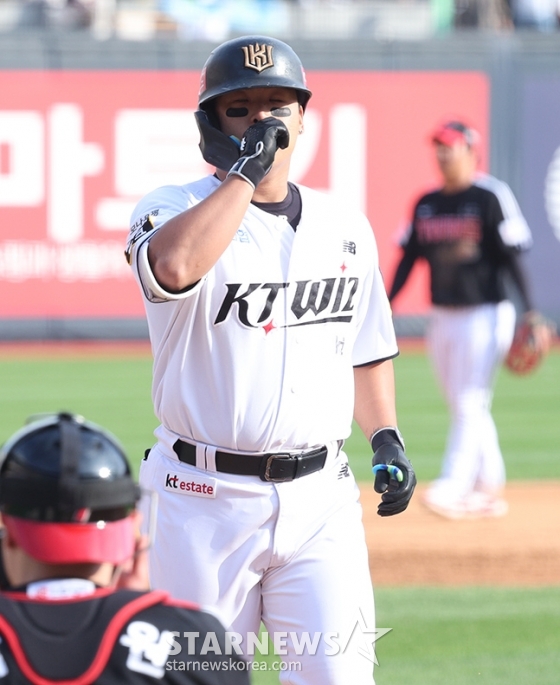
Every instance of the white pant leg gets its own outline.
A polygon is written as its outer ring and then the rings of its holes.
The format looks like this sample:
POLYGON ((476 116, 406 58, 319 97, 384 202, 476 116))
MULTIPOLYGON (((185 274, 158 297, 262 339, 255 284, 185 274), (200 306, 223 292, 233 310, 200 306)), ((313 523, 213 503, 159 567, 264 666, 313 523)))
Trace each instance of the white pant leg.
POLYGON ((450 498, 463 496, 477 488, 497 490, 502 486, 505 480, 505 471, 494 422, 490 412, 495 374, 511 341, 515 320, 515 311, 511 303, 503 302, 497 305, 492 304, 466 308, 435 308, 428 335, 429 348, 435 370, 445 395, 451 413, 451 423, 444 455, 441 475, 436 485, 445 490, 450 498))
POLYGON ((475 432, 467 430, 466 419, 468 415, 465 393, 468 377, 472 375, 471 364, 467 348, 471 335, 467 325, 468 319, 464 309, 434 308, 428 330, 428 348, 435 373, 444 394, 450 414, 450 423, 440 476, 435 485, 440 489, 452 500, 461 496, 470 489, 475 480, 478 467, 475 454, 479 451, 475 432))
MULTIPOLYGON (((302 633, 336 633, 343 638, 350 635, 359 620, 371 631, 374 627, 374 604, 358 489, 343 453, 329 459, 324 470, 288 483, 270 484, 255 478, 205 472, 167 457, 156 446, 141 467, 140 480, 143 486, 159 494, 157 532, 150 559, 152 586, 168 590, 175 597, 198 603, 214 611, 228 629, 240 634, 257 633, 262 619, 273 639, 275 631, 296 632, 298 641, 304 638, 302 633), (187 481, 192 477, 212 479, 216 482, 216 498, 203 498, 182 494, 164 487, 168 477, 176 474, 187 481)), ((367 645, 360 642, 361 629, 357 630, 344 654, 328 656, 328 646, 323 642, 318 653, 298 655, 294 643, 290 643, 286 661, 303 659, 301 671, 284 671, 281 675, 282 682, 304 685, 373 685, 373 663, 358 652, 367 645)))
POLYGON ((279 486, 280 509, 283 513, 277 524, 274 562, 263 578, 263 620, 269 634, 295 633, 296 640, 287 639, 287 654, 282 657, 286 662, 299 662, 302 670, 285 670, 280 675, 280 681, 286 685, 373 685, 373 635, 363 634, 362 629, 374 631, 375 627, 374 600, 358 488, 351 473, 340 468, 347 463, 346 454, 341 454, 332 467, 310 477, 279 486), (321 636, 314 649, 301 649, 304 633, 311 640, 316 636, 321 636), (359 651, 372 649, 370 660, 359 651))
POLYGON ((477 479, 476 489, 491 494, 499 493, 503 489, 506 479, 505 465, 499 444, 498 435, 494 421, 491 415, 491 404, 493 396, 493 390, 496 374, 511 345, 514 336, 516 315, 514 305, 508 301, 503 301, 497 305, 495 315, 494 343, 495 355, 490 372, 490 389, 488 406, 486 416, 486 423, 481 432, 481 444, 480 467, 477 479))
POLYGON ((151 450, 148 460, 141 463, 140 482, 142 486, 157 493, 158 501, 156 538, 150 552, 150 577, 152 587, 167 590, 174 597, 202 605, 215 612, 226 628, 241 632, 259 632, 261 616, 260 582, 272 556, 271 545, 278 509, 278 500, 274 486, 254 478, 206 472, 166 456, 156 447, 151 450), (216 498, 205 498, 169 491, 164 487, 168 474, 180 474, 187 482, 191 477, 213 479, 216 483, 216 498))

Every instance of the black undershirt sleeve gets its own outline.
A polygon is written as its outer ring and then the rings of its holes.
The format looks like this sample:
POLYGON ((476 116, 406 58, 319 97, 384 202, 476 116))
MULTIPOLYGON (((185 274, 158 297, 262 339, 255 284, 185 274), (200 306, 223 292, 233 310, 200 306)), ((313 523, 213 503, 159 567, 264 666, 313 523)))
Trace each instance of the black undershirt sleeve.
POLYGON ((404 249, 402 257, 397 267, 389 293, 389 301, 392 301, 403 287, 409 275, 416 260, 416 255, 411 252, 404 249))
POLYGON ((504 267, 511 276, 512 281, 517 289, 524 312, 532 310, 533 308, 529 292, 528 283, 523 266, 521 262, 521 253, 517 250, 511 248, 506 250, 503 257, 504 263, 504 267))

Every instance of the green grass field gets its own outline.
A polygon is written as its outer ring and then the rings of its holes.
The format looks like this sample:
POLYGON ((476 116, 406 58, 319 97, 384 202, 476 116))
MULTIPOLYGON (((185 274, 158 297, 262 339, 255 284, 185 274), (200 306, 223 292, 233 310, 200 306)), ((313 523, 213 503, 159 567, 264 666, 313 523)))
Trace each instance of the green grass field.
MULTIPOLYGON (((560 629, 560 588, 441 588, 380 588, 376 590, 377 626, 393 628, 376 643, 376 657, 379 663, 375 668, 376 685, 555 685, 559 683, 560 655, 558 640, 560 629)), ((278 685, 277 672, 258 672, 253 679, 254 685, 278 685)), ((260 657, 271 664, 273 658, 260 657)))
MULTIPOLYGON (((556 685, 560 680, 560 651, 557 644, 560 631, 560 568, 558 587, 538 589, 446 588, 377 588, 378 626, 393 629, 378 642, 377 685, 522 685, 556 685)), ((0 443, 20 427, 30 414, 63 410, 78 412, 115 433, 137 467, 145 448, 151 446, 156 422, 150 400, 151 359, 124 355, 113 357, 4 357, 0 355, 0 443)), ((559 479, 560 410, 560 353, 556 349, 537 372, 523 379, 502 371, 497 380, 494 409, 509 479, 559 479)), ((447 428, 447 414, 424 353, 403 352, 395 361, 400 426, 407 442, 407 451, 414 464, 420 481, 432 479, 438 471, 447 428)), ((356 429, 346 446, 357 480, 370 481, 370 447, 356 429)), ((254 676, 254 685, 271 685, 279 683, 276 673, 264 672, 254 676)))
MULTIPOLYGON (((136 468, 146 448, 153 444, 153 431, 157 424, 152 408, 150 393, 151 379, 151 358, 121 355, 112 358, 75 356, 59 357, 2 357, 0 349, 0 442, 20 427, 28 416, 36 413, 66 410, 77 412, 113 431, 123 444, 136 468)), ((516 377, 504 370, 498 376, 494 404, 494 413, 510 479, 560 479, 560 460, 557 455, 560 442, 560 351, 555 350, 535 373, 526 377, 516 377)), ((404 352, 395 361, 399 424, 407 443, 407 452, 413 462, 420 481, 436 477, 440 464, 447 427, 447 413, 427 359, 423 353, 404 352)), ((345 445, 355 474, 359 481, 370 481, 371 450, 364 436, 356 428, 345 445)))
POLYGON ((380 589, 377 593, 378 626, 392 627, 393 631, 379 639, 376 654, 380 665, 376 670, 376 685, 557 685, 560 679, 560 651, 557 644, 560 631, 560 587, 537 589, 470 588, 452 589, 424 588, 380 589))
MULTIPOLYGON (((497 378, 493 409, 509 479, 560 479, 560 460, 557 453, 560 440, 560 353, 557 347, 534 373, 523 377, 513 375, 506 370, 501 370, 497 378)), ((431 480, 438 474, 448 426, 448 415, 440 391, 436 384, 429 361, 424 353, 403 352, 394 362, 395 369, 399 426, 407 444, 407 453, 414 465, 420 480, 431 480)), ((362 481, 370 479, 370 447, 360 432, 355 429, 346 446, 356 478, 362 481)))

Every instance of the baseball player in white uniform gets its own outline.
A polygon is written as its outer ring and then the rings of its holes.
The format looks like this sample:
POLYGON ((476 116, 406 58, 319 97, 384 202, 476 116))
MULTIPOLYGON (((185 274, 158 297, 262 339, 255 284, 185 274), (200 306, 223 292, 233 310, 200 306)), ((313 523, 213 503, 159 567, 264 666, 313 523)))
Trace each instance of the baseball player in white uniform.
POLYGON ((379 514, 386 517, 405 510, 417 483, 397 428, 392 360, 398 353, 391 313, 379 269, 375 237, 365 216, 321 193, 288 182, 290 158, 303 127, 305 107, 310 97, 300 60, 288 45, 263 35, 231 39, 212 52, 202 73, 197 120, 204 159, 216 167, 216 173, 186 185, 159 188, 140 201, 134 213, 126 252, 144 296, 154 358, 153 402, 160 425, 156 430, 157 442, 141 465, 140 482, 159 494, 158 528, 151 559, 152 585, 212 608, 241 640, 245 656, 251 658, 251 635, 257 635, 262 620, 281 657, 302 667, 280 673, 281 682, 298 684, 372 685, 372 661, 360 653, 374 638, 374 603, 357 488, 342 447, 354 418, 372 443, 376 491, 382 493, 379 514))
POLYGON ((531 233, 511 189, 502 181, 477 171, 479 133, 461 122, 451 121, 443 124, 433 133, 432 140, 443 181, 442 187, 419 198, 416 204, 410 229, 402 243, 402 256, 388 295, 392 302, 404 285, 417 259, 425 259, 430 267, 432 311, 427 337, 428 347, 437 377, 442 387, 450 411, 451 421, 440 477, 432 484, 423 497, 424 504, 437 513, 449 518, 501 516, 507 512, 507 503, 503 498, 505 467, 491 410, 494 382, 497 371, 511 344, 515 330, 516 310, 506 287, 508 277, 517 290, 521 306, 528 316, 532 310, 526 280, 518 254, 532 245, 531 233))

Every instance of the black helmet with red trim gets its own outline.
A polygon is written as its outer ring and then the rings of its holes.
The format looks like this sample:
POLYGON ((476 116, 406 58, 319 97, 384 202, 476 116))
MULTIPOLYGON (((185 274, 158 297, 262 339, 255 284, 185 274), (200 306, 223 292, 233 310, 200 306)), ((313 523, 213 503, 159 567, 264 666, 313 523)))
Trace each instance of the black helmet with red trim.
POLYGON ((200 108, 207 111, 211 101, 219 96, 232 91, 260 87, 282 87, 296 89, 300 104, 305 108, 312 92, 307 87, 304 69, 298 56, 290 46, 275 38, 259 35, 241 36, 228 41, 214 49, 208 58, 202 70, 198 101, 200 108))
POLYGON ((135 510, 140 492, 123 449, 112 434, 78 415, 60 413, 33 420, 13 435, 0 449, 0 510, 3 522, 11 536, 26 553, 42 562, 54 564, 87 563, 121 563, 133 555, 135 542, 135 510))

